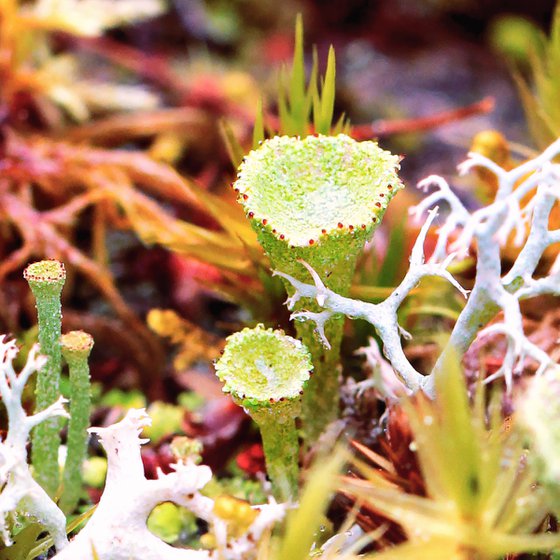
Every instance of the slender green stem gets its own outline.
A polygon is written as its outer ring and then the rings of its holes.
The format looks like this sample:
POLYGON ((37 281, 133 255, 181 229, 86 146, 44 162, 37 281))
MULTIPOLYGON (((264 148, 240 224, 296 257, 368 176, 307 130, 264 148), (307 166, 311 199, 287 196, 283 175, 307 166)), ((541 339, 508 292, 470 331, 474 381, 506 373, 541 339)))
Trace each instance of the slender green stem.
MULTIPOLYGON (((306 442, 310 444, 314 443, 327 425, 338 418, 339 412, 340 389, 339 385, 340 367, 340 348, 342 337, 344 321, 344 317, 334 317, 326 323, 325 332, 332 348, 327 349, 319 339, 314 331, 314 325, 309 322, 299 322, 295 325, 298 336, 308 348, 312 356, 314 369, 302 400, 303 431, 306 442)), ((314 301, 305 306, 306 310, 313 311, 316 306, 314 301)))
POLYGON ((82 331, 73 331, 61 336, 62 353, 69 367, 70 389, 70 417, 67 441, 67 453, 63 477, 63 492, 59 505, 65 513, 72 513, 78 504, 82 487, 82 466, 87 450, 87 430, 89 424, 91 409, 91 391, 88 358, 93 346, 93 339, 89 334, 82 331))
POLYGON ((259 427, 261 435, 265 457, 267 473, 271 481, 273 494, 279 501, 290 501, 296 499, 298 492, 298 484, 299 470, 298 466, 299 456, 299 442, 294 418, 279 419, 277 415, 266 411, 260 414, 253 412, 252 417, 259 427))
MULTIPOLYGON (((55 260, 35 262, 26 268, 24 275, 35 298, 38 316, 39 338, 41 353, 47 357, 46 365, 38 372, 36 387, 36 411, 42 410, 55 402, 60 396, 59 385, 61 366, 61 352, 59 339, 61 334, 61 294, 66 275, 63 264, 55 260)), ((55 494, 59 485, 58 451, 60 443, 60 434, 61 422, 59 418, 50 418, 36 427, 33 432, 32 441, 32 462, 37 480, 52 498, 55 494)))

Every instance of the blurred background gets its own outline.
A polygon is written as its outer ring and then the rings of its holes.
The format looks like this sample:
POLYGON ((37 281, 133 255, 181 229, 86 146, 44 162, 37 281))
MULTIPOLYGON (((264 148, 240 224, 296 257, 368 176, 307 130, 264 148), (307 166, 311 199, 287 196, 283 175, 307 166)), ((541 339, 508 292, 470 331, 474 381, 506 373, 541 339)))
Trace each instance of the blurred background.
MULTIPOLYGON (((511 141, 529 144, 523 112, 512 76, 512 67, 524 72, 533 50, 538 50, 537 30, 548 32, 555 4, 553 0, 520 1, 416 0, 287 1, 282 2, 242 0, 229 1, 171 0, 169 12, 160 18, 111 34, 147 52, 165 52, 175 58, 176 67, 192 91, 221 88, 235 100, 254 106, 260 87, 273 99, 277 81, 275 69, 291 59, 294 21, 297 13, 303 14, 306 46, 316 45, 323 71, 329 45, 333 43, 337 56, 337 113, 345 112, 353 124, 369 123, 382 119, 417 119, 477 102, 489 96, 495 99, 494 109, 490 113, 438 128, 427 133, 390 134, 386 143, 394 150, 408 153, 402 167, 406 178, 415 181, 429 173, 451 173, 468 148, 473 135, 483 129, 498 129, 511 141)), ((307 59, 311 62, 311 49, 307 48, 307 59)))

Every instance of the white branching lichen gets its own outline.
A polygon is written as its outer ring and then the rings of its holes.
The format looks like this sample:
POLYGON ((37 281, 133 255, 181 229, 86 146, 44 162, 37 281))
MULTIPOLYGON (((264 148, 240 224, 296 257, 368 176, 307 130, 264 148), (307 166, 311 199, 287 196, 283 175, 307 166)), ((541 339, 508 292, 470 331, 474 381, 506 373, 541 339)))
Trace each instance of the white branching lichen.
POLYGON ((173 548, 158 538, 147 529, 147 518, 156 505, 165 502, 172 502, 188 509, 201 519, 207 522, 213 534, 219 557, 225 560, 242 560, 250 558, 256 543, 265 531, 284 517, 285 506, 274 501, 254 508, 259 512, 244 534, 232 538, 228 533, 228 522, 216 515, 214 501, 199 492, 213 476, 210 468, 187 460, 172 465, 174 472, 167 474, 160 472, 157 480, 147 480, 144 475, 140 449, 145 440, 140 438, 141 429, 150 423, 150 418, 143 410, 130 410, 121 422, 105 428, 91 428, 92 432, 98 434, 108 457, 108 469, 105 489, 98 505, 87 525, 64 550, 55 556, 56 560, 94 560, 128 560, 133 557, 148 560, 202 560, 214 557, 214 551, 173 548))
POLYGON ((307 266, 315 285, 306 284, 280 271, 275 272, 290 282, 296 291, 287 303, 290 309, 300 297, 314 298, 323 310, 313 313, 303 311, 293 315, 294 319, 315 321, 318 334, 327 346, 323 325, 333 315, 339 313, 352 318, 362 318, 371 323, 382 341, 384 354, 407 387, 414 391, 421 389, 433 396, 435 376, 442 370, 449 353, 462 355, 479 333, 506 335, 508 347, 502 367, 493 378, 504 375, 508 389, 515 371, 520 369, 527 355, 537 362, 539 375, 551 367, 558 367, 549 357, 526 337, 523 329, 520 300, 544 294, 560 294, 560 256, 556 259, 547 276, 535 278, 536 268, 549 245, 560 242, 560 229, 549 230, 549 216, 554 205, 560 198, 560 166, 551 161, 560 153, 560 139, 538 156, 508 172, 480 154, 470 153, 467 160, 458 167, 462 175, 474 167, 483 167, 495 174, 499 184, 494 201, 487 206, 471 212, 462 203, 442 177, 431 176, 420 182, 419 187, 425 189, 434 184, 436 189, 410 211, 418 219, 427 211, 427 218, 419 234, 412 251, 409 270, 402 281, 387 299, 377 305, 342 297, 326 288, 316 272, 307 266), (449 340, 431 373, 425 376, 416 371, 405 356, 401 342, 402 331, 397 321, 397 310, 407 296, 424 276, 443 276, 469 299, 453 329, 449 340), (474 243, 477 251, 476 275, 472 291, 468 295, 446 269, 455 257, 467 254, 474 243), (426 262, 424 256, 424 244, 428 231, 437 213, 437 204, 447 203, 449 211, 438 230, 438 240, 431 258, 426 262), (511 239, 520 250, 512 268, 503 276, 500 249, 511 239), (484 325, 499 311, 503 311, 504 320, 483 330, 484 325), (530 201, 525 200, 535 191, 530 201))
POLYGON ((145 478, 140 448, 147 440, 140 438, 141 430, 152 421, 144 410, 130 410, 122 422, 103 428, 91 428, 91 432, 98 434, 108 457, 108 468, 105 488, 99 503, 85 528, 69 544, 66 535, 66 519, 63 513, 32 476, 27 461, 27 447, 30 431, 40 423, 50 418, 68 416, 63 406, 66 401, 62 398, 44 410, 28 417, 21 402, 24 387, 30 376, 44 365, 46 358, 37 355, 38 346, 33 347, 22 370, 16 374, 12 363, 18 353, 16 343, 0 336, 0 395, 6 408, 8 419, 8 433, 0 445, 0 535, 7 546, 11 545, 10 525, 8 519, 18 513, 36 518, 52 536, 57 551, 56 560, 129 560, 136 557, 145 560, 202 560, 217 557, 227 560, 248 560, 253 558, 257 543, 265 532, 284 517, 287 505, 276 503, 272 498, 268 504, 251 507, 254 512, 242 530, 231 531, 230 520, 225 518, 214 500, 199 493, 213 475, 209 467, 198 465, 191 459, 180 460, 171 466, 174 472, 167 474, 159 472, 156 481, 145 478), (146 521, 154 507, 162 502, 172 502, 188 509, 208 524, 215 546, 213 550, 180 549, 169 546, 148 530, 146 521))
POLYGON ((38 345, 34 346, 29 353, 27 362, 19 374, 14 371, 13 362, 19 352, 15 340, 6 340, 6 336, 0 336, 0 393, 8 416, 8 432, 6 438, 0 442, 0 485, 2 489, 0 493, 0 533, 5 544, 9 546, 11 541, 7 520, 18 512, 35 517, 52 536, 57 550, 61 550, 67 545, 65 516, 44 490, 32 477, 27 460, 27 447, 30 431, 37 425, 50 418, 68 416, 63 406, 65 399, 61 398, 45 409, 31 416, 27 416, 21 401, 24 387, 31 375, 43 367, 47 358, 38 355, 38 345))
POLYGON ((388 402, 394 402, 406 395, 410 395, 410 390, 398 379, 392 366, 381 354, 378 344, 374 338, 370 337, 368 341, 368 345, 356 350, 355 354, 364 356, 368 365, 372 370, 372 374, 370 378, 356 384, 359 396, 369 389, 375 389, 382 399, 388 402))

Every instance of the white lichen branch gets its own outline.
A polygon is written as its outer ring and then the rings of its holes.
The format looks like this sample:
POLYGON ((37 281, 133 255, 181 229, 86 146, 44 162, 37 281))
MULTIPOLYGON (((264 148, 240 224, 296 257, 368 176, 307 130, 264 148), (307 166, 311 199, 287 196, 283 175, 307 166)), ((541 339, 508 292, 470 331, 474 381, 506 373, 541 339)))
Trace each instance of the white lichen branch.
POLYGON ((284 517, 286 506, 273 501, 256 507, 260 512, 244 534, 236 538, 229 538, 227 523, 214 513, 214 501, 201 494, 200 490, 211 480, 212 473, 209 467, 197 464, 188 459, 179 461, 172 466, 174 472, 165 475, 160 471, 156 480, 146 480, 144 473, 140 449, 145 440, 139 437, 143 427, 150 423, 150 418, 143 409, 129 411, 121 422, 105 428, 92 428, 92 432, 98 434, 108 457, 108 467, 106 485, 99 503, 87 525, 63 551, 55 556, 55 560, 93 560, 96 556, 100 560, 127 560, 134 558, 145 560, 207 560, 211 558, 221 558, 225 560, 242 560, 249 559, 263 533, 284 517), (201 519, 207 522, 212 531, 217 544, 216 551, 173 548, 152 534, 147 527, 147 519, 154 507, 163 502, 173 502, 188 509, 201 519))
POLYGON ((448 355, 461 356, 488 322, 501 310, 505 320, 484 332, 505 335, 508 343, 504 364, 498 373, 505 376, 507 387, 511 387, 513 374, 522 365, 525 355, 538 362, 538 374, 555 365, 544 353, 528 340, 524 332, 520 303, 522 299, 544 294, 560 295, 560 256, 554 263, 545 277, 535 278, 534 274, 545 252, 552 244, 560 242, 560 229, 548 230, 551 210, 560 197, 560 166, 552 161, 560 152, 560 140, 557 140, 540 155, 508 172, 480 154, 470 153, 467 160, 459 166, 460 173, 465 173, 474 167, 483 167, 496 175, 498 184, 495 201, 482 208, 470 212, 441 177, 431 176, 420 182, 418 186, 426 191, 432 184, 436 189, 410 211, 418 220, 427 211, 427 217, 412 251, 409 269, 404 279, 385 301, 375 305, 341 297, 326 288, 316 274, 307 264, 315 285, 305 284, 282 272, 275 272, 291 283, 296 292, 288 301, 290 308, 300 298, 315 298, 324 310, 319 313, 301 312, 292 315, 295 319, 316 321, 318 334, 324 340, 324 324, 332 314, 340 313, 352 318, 363 318, 372 324, 383 343, 384 354, 408 388, 415 391, 421 388, 431 396, 435 390, 435 377, 443 371, 448 355), (397 322, 397 309, 422 277, 434 275, 444 277, 467 297, 467 292, 459 285, 447 269, 451 261, 459 255, 466 254, 476 246, 476 276, 468 300, 453 329, 448 342, 430 374, 424 377, 408 362, 401 345, 400 328, 397 322), (425 264, 424 241, 438 209, 434 205, 444 203, 448 210, 437 232, 438 240, 430 260, 425 264), (510 242, 521 249, 510 271, 502 275, 501 248, 510 242))
MULTIPOLYGON (((304 311, 292 314, 295 320, 312 320, 316 322, 319 336, 324 340, 324 323, 331 316, 338 313, 354 318, 361 318, 370 322, 383 342, 383 352, 401 379, 409 389, 415 391, 421 388, 425 381, 425 377, 413 367, 405 356, 401 342, 401 328, 398 323, 397 312, 403 301, 418 284, 422 278, 429 276, 438 276, 448 279, 465 297, 468 293, 457 283, 447 269, 455 255, 449 255, 441 262, 425 262, 424 245, 428 231, 437 214, 437 208, 430 211, 427 219, 420 232, 412 250, 409 269, 403 280, 387 299, 378 304, 363 302, 340 296, 327 288, 313 270, 314 285, 306 284, 278 270, 273 273, 286 279, 293 286, 295 293, 287 301, 290 310, 300 298, 314 298, 325 310, 317 314, 304 311)), ((303 263, 311 272, 311 268, 307 263, 303 263)))
POLYGON ((370 336, 367 346, 362 347, 355 351, 355 354, 364 356, 368 365, 372 370, 371 377, 356 384, 358 397, 362 395, 367 389, 375 389, 386 402, 395 402, 406 395, 410 395, 411 391, 398 379, 393 368, 389 362, 382 356, 378 345, 374 338, 370 336))
POLYGON ((38 483, 32 477, 27 460, 27 445, 30 431, 40 423, 51 418, 69 416, 63 406, 66 400, 61 398, 47 408, 31 416, 27 415, 22 405, 22 396, 25 385, 32 374, 44 366, 46 358, 38 355, 38 345, 34 346, 30 351, 25 365, 18 375, 14 369, 13 362, 19 352, 15 340, 8 340, 4 335, 0 337, 0 395, 6 409, 8 420, 8 430, 6 438, 0 442, 0 485, 2 489, 0 493, 0 534, 6 546, 12 545, 7 520, 18 512, 36 518, 52 536, 57 550, 62 550, 68 543, 66 536, 66 520, 63 513, 38 483))
MULTIPOLYGON (((487 206, 471 213, 469 219, 462 224, 463 230, 459 235, 457 242, 465 244, 475 242, 477 250, 477 265, 474 286, 468 301, 452 332, 449 343, 436 364, 430 380, 432 385, 437 373, 441 372, 448 352, 463 354, 485 324, 500 310, 504 313, 504 322, 493 326, 490 332, 500 332, 506 335, 508 345, 503 365, 497 373, 505 376, 507 388, 511 388, 513 374, 522 366, 524 353, 529 355, 539 363, 538 374, 553 365, 548 357, 528 340, 524 332, 520 300, 543 294, 560 294, 560 284, 556 282, 555 271, 543 278, 535 279, 533 275, 547 248, 560 240, 557 230, 549 231, 550 212, 560 193, 560 181, 559 166, 551 161, 560 151, 560 139, 537 157, 510 171, 504 170, 480 154, 469 154, 469 158, 459 168, 463 174, 475 166, 483 167, 496 174, 498 181, 497 193, 494 201, 487 206), (500 248, 506 245, 512 238, 514 246, 523 246, 509 272, 502 276, 500 248), (526 199, 533 192, 533 198, 521 208, 526 199)), ((452 216, 447 219, 457 222, 452 216)))

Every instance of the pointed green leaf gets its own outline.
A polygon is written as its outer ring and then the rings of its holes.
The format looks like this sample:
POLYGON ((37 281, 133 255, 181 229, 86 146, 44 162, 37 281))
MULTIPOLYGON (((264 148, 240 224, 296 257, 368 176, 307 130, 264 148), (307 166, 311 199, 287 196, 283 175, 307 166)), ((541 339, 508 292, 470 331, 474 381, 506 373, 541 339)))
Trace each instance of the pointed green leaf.
POLYGON ((291 74, 290 79, 289 102, 290 110, 293 120, 294 125, 298 129, 296 133, 300 133, 305 125, 307 120, 305 113, 305 83, 306 85, 303 40, 303 23, 301 13, 296 16, 295 35, 295 43, 291 74))
POLYGON ((334 108, 336 71, 336 64, 334 48, 331 45, 329 49, 326 71, 321 90, 319 113, 314 115, 316 133, 329 134, 333 117, 334 108))
MULTIPOLYGON (((263 106, 262 98, 258 99, 253 133, 252 145, 254 150, 258 147, 259 143, 263 141, 265 137, 264 127, 264 123, 263 106)), ((241 163, 241 159, 239 163, 241 163)))
POLYGON ((237 169, 243 159, 244 151, 234 134, 232 128, 226 120, 222 119, 219 123, 220 132, 224 140, 228 154, 234 168, 237 169))

